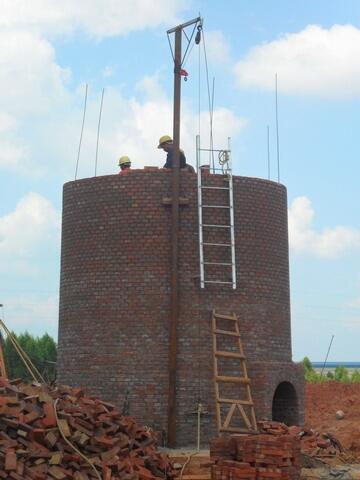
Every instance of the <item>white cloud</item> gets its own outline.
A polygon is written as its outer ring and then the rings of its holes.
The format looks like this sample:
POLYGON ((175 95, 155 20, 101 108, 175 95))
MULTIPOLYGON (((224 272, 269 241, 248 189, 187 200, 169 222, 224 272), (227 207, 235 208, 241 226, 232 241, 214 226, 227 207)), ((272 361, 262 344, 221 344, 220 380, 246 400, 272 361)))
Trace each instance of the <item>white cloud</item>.
POLYGON ((230 50, 228 42, 225 37, 222 31, 218 30, 212 30, 206 31, 205 38, 205 42, 208 61, 212 63, 225 63, 230 61, 230 50))
POLYGON ((6 259, 10 259, 15 262, 31 256, 35 248, 38 248, 43 242, 52 241, 58 241, 60 225, 60 215, 46 198, 36 193, 31 192, 21 199, 13 212, 0 217, 0 252, 3 256, 4 264, 6 259))
POLYGON ((360 308, 360 296, 356 298, 349 302, 349 306, 352 307, 356 308, 360 308))
POLYGON ((1 31, 0 36, 0 90, 7 93, 1 96, 0 105, 0 110, 4 115, 16 116, 14 122, 18 123, 17 115, 23 116, 29 114, 49 113, 55 104, 60 105, 65 101, 67 94, 64 84, 68 78, 69 72, 58 65, 55 61, 55 52, 50 43, 46 40, 33 33, 20 31, 1 31))
MULTIPOLYGON (((143 99, 133 97, 129 99, 123 97, 116 89, 109 88, 105 90, 101 132, 99 146, 98 175, 113 173, 117 172, 117 159, 122 155, 129 155, 132 160, 134 168, 141 168, 145 165, 151 165, 162 166, 165 162, 165 153, 157 149, 157 144, 159 137, 165 134, 172 135, 172 119, 173 111, 172 100, 164 93, 156 77, 145 77, 137 86, 144 95, 143 99)), ((93 176, 100 94, 97 99, 92 99, 88 105, 87 116, 79 165, 79 177, 93 176)), ((75 148, 78 140, 81 116, 81 112, 77 111, 61 122, 63 138, 68 138, 68 142, 58 142, 51 132, 44 134, 49 144, 56 145, 57 151, 53 154, 65 159, 70 156, 69 145, 72 145, 71 168, 74 164, 75 148)), ((221 147, 227 146, 227 136, 235 136, 246 126, 246 121, 225 108, 219 108, 214 111, 214 144, 221 147)), ((186 154, 188 163, 195 165, 195 137, 198 125, 198 116, 185 101, 182 107, 181 140, 181 146, 186 154)), ((209 132, 209 113, 201 113, 201 120, 203 145, 208 144, 209 132)))
POLYGON ((300 32, 283 35, 280 39, 254 47, 248 53, 235 67, 235 72, 239 86, 244 87, 257 87, 268 90, 274 89, 274 73, 278 73, 278 90, 286 94, 304 94, 317 95, 323 97, 350 97, 360 94, 360 30, 352 25, 335 25, 328 29, 323 28, 317 25, 310 25, 300 32))
POLYGON ((14 297, 7 298, 5 306, 6 314, 6 323, 8 328, 16 333, 24 333, 25 330, 34 335, 43 335, 45 332, 57 339, 57 334, 59 299, 57 295, 49 296, 45 298, 40 298, 35 295, 30 295, 18 295, 14 297))
POLYGON ((4 28, 21 29, 25 28, 46 33, 52 33, 56 34, 67 33, 80 29, 91 35, 103 37, 125 34, 131 31, 157 26, 171 22, 176 22, 176 14, 187 5, 185 0, 158 0, 154 2, 150 0, 67 0, 31 0, 2 0, 1 7, 0 27, 4 28))
POLYGON ((360 230, 344 226, 337 226, 330 228, 326 228, 319 232, 312 227, 312 223, 315 213, 310 201, 306 196, 294 198, 289 210, 289 236, 290 246, 293 251, 297 253, 307 253, 325 258, 335 258, 349 250, 356 248, 360 248, 360 230))

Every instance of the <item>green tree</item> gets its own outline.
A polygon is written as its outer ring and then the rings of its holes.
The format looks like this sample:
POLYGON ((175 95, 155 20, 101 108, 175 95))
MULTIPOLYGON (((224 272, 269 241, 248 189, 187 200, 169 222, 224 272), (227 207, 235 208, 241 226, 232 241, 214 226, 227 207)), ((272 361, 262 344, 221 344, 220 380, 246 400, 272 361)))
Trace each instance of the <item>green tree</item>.
POLYGON ((343 366, 338 366, 335 368, 334 379, 340 382, 346 383, 350 381, 348 370, 343 366))
MULTIPOLYGON (((47 333, 40 337, 36 337, 31 335, 27 332, 18 335, 12 334, 16 339, 18 343, 30 358, 33 363, 45 379, 50 382, 55 380, 56 370, 56 343, 47 333)), ((31 381, 32 378, 23 362, 7 336, 3 343, 4 356, 9 379, 20 378, 26 381, 31 381)))
POLYGON ((316 373, 316 372, 312 366, 310 359, 308 357, 304 357, 302 364, 304 368, 304 372, 305 380, 308 382, 312 383, 316 383, 320 381, 320 375, 316 373))
POLYGON ((351 378, 351 382, 358 383, 360 382, 360 371, 359 369, 355 369, 352 373, 351 378))

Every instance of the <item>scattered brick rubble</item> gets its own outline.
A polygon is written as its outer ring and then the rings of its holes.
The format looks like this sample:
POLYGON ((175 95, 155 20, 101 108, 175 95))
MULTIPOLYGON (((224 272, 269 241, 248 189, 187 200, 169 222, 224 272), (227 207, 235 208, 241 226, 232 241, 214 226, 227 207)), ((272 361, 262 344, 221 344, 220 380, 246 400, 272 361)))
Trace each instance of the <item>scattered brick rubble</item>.
POLYGON ((171 479, 175 475, 167 455, 157 451, 155 434, 147 428, 139 426, 131 417, 122 416, 112 405, 91 397, 85 396, 83 390, 66 387, 53 388, 45 385, 34 384, 28 385, 18 381, 9 381, 0 377, 0 478, 20 480, 63 479, 88 480, 99 478, 106 480, 118 479, 135 480, 171 479), (68 441, 92 462, 98 474, 93 469, 61 436, 61 430, 68 441), (57 423, 54 406, 57 398, 56 407, 59 423, 57 423))
POLYGON ((309 464, 309 458, 320 460, 324 463, 336 458, 337 462, 350 463, 353 459, 351 455, 345 452, 340 443, 334 436, 328 433, 321 433, 308 429, 303 429, 297 426, 289 427, 281 423, 264 421, 258 422, 259 434, 234 435, 230 437, 222 437, 214 438, 210 443, 210 454, 211 460, 216 463, 212 466, 212 480, 263 480, 267 479, 296 480, 300 478, 301 468, 305 463, 309 464))
POLYGON ((226 438, 217 438, 210 442, 210 458, 216 462, 212 469, 212 480, 263 480, 268 479, 291 480, 298 480, 300 477, 301 466, 300 465, 300 440, 292 435, 272 435, 265 433, 258 434, 236 435, 226 438))

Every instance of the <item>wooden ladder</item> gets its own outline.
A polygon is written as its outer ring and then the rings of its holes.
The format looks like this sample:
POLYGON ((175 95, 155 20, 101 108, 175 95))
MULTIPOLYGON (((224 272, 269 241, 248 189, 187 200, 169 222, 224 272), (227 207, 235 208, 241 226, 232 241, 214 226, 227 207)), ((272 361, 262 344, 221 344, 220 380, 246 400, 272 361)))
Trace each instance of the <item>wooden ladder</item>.
POLYGON ((251 393, 250 380, 247 373, 246 360, 241 341, 238 323, 238 319, 235 314, 229 315, 220 314, 213 310, 212 315, 214 378, 216 409, 217 426, 218 434, 223 432, 240 433, 247 433, 257 431, 257 425, 254 406, 251 393), (222 394, 222 383, 231 387, 238 388, 240 396, 245 398, 227 398, 235 395, 222 394), (222 362, 221 358, 226 363, 230 358, 232 375, 226 375, 226 366, 218 364, 222 362), (218 321, 228 324, 230 323, 236 328, 231 330, 218 328, 218 321), (223 339, 221 350, 219 350, 219 345, 220 341, 218 337, 223 339), (231 345, 224 345, 228 338, 231 345), (240 373, 234 377, 234 370, 240 373), (223 371, 219 374, 219 368, 223 371), (234 418, 237 413, 238 419, 234 418))

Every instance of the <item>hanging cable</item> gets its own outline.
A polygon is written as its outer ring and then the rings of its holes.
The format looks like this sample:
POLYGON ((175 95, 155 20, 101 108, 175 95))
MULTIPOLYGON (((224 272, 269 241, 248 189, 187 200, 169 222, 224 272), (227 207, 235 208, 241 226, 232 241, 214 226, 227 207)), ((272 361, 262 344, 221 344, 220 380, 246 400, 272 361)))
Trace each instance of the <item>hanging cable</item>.
POLYGON ((201 48, 199 45, 198 52, 198 133, 200 139, 201 131, 201 48))
POLYGON ((85 120, 87 103, 88 88, 88 84, 86 84, 85 93, 84 105, 83 114, 82 124, 80 137, 78 150, 77 161, 76 161, 75 178, 74 178, 76 181, 77 177, 78 169, 80 154, 82 142, 83 133, 85 120))
POLYGON ((100 128, 102 112, 104 95, 104 91, 105 89, 103 87, 102 93, 100 107, 98 124, 97 135, 96 151, 95 166, 95 175, 94 175, 96 178, 97 172, 98 152, 99 142, 99 140, 100 128))
POLYGON ((209 160, 209 164, 214 163, 212 151, 213 147, 211 144, 212 140, 212 128, 211 107, 211 97, 210 90, 209 75, 207 58, 206 47, 205 39, 204 30, 202 30, 203 34, 202 36, 203 40, 203 46, 205 63, 206 77, 207 81, 208 101, 209 108, 210 126, 210 143, 209 160))

